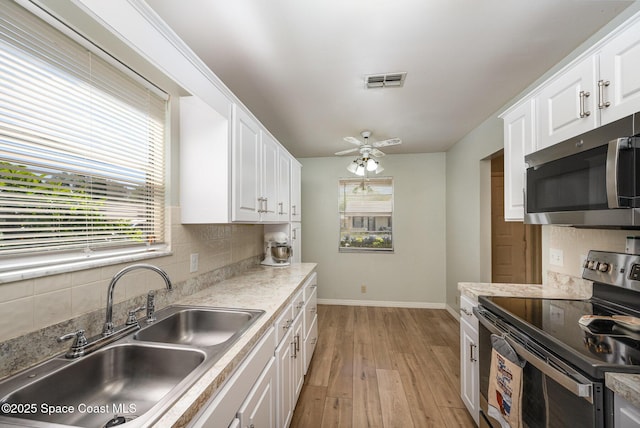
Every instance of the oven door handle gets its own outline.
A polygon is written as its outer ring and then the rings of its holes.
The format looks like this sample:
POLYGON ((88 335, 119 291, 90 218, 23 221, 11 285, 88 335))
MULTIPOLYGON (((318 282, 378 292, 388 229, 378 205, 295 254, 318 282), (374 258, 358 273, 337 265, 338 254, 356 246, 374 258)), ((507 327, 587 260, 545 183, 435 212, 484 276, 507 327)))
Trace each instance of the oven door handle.
MULTIPOLYGON (((593 404, 593 384, 584 378, 584 383, 577 381, 571 377, 557 369, 545 361, 533 354, 511 338, 508 333, 501 330, 492 322, 483 316, 481 311, 474 311, 482 325, 488 329, 492 333, 503 336, 516 352, 519 355, 541 372, 575 395, 583 398, 593 404)), ((579 376, 576 372, 575 376, 579 376)))
POLYGON ((593 404, 593 385, 590 383, 582 383, 572 378, 558 370, 532 353, 527 350, 522 346, 513 340, 508 335, 504 338, 513 348, 518 354, 544 374, 556 382, 575 395, 583 398, 593 404))

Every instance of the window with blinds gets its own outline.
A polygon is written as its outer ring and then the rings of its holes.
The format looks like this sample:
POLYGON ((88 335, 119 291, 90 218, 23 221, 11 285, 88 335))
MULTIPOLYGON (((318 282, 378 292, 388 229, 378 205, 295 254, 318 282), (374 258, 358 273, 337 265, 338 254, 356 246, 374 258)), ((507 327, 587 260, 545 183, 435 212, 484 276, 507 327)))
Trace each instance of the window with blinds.
POLYGON ((340 238, 339 251, 393 251, 393 237, 392 233, 393 215, 393 179, 390 177, 372 178, 339 179, 340 238))
POLYGON ((166 96, 131 72, 126 72, 97 48, 89 49, 14 2, 0 1, 0 260, 11 260, 15 263, 0 263, 0 272, 22 266, 20 258, 63 253, 71 261, 69 254, 98 257, 107 250, 149 251, 154 243, 164 243, 165 184, 164 179, 164 135, 167 105, 166 96))

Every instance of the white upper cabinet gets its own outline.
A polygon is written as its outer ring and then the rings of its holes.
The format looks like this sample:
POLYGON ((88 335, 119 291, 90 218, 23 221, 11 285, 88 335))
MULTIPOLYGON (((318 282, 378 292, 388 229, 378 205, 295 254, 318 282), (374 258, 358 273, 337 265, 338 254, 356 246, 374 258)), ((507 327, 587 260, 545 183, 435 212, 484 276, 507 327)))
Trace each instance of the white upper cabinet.
POLYGON ((197 97, 192 96, 180 98, 180 138, 181 142, 180 153, 180 192, 181 222, 186 223, 226 222, 229 217, 230 207, 230 166, 228 162, 230 154, 232 103, 228 100, 224 104, 224 97, 220 94, 221 113, 197 97))
POLYGON ((290 217, 291 221, 295 222, 299 222, 302 220, 301 213, 301 172, 302 166, 297 160, 293 159, 291 161, 291 180, 290 207, 290 217))
POLYGON ((291 165, 292 161, 290 155, 283 150, 278 150, 278 166, 277 207, 277 220, 288 222, 290 218, 290 204, 291 182, 291 165))
POLYGON ((590 54, 547 82, 540 90, 537 97, 538 141, 537 148, 540 149, 570 138, 633 113, 640 111, 640 75, 637 70, 640 65, 640 22, 638 17, 626 24, 611 37, 600 43, 590 54))
POLYGON ((274 221, 278 220, 278 177, 279 153, 278 145, 274 139, 268 134, 263 131, 261 134, 262 139, 261 144, 261 152, 262 156, 261 169, 259 172, 259 180, 261 184, 260 199, 262 206, 260 210, 260 221, 274 221))
POLYGON ((567 70, 561 75, 555 78, 542 88, 537 97, 538 139, 537 148, 541 149, 592 129, 598 125, 598 119, 597 108, 594 101, 596 97, 597 83, 596 75, 597 55, 592 55, 567 70))
POLYGON ((601 123, 605 124, 634 113, 640 110, 640 58, 640 21, 634 23, 604 45, 600 52, 600 78, 598 82, 598 105, 601 111, 601 123))
POLYGON ((233 209, 232 220, 239 221, 256 222, 260 220, 260 213, 264 210, 265 202, 262 198, 261 179, 262 164, 261 153, 261 133, 259 125, 243 109, 235 107, 233 150, 232 204, 233 209))
POLYGON ((535 139, 534 114, 535 99, 528 99, 514 109, 502 116, 504 122, 504 221, 522 221, 524 217, 524 179, 526 168, 523 156, 535 151, 535 139))

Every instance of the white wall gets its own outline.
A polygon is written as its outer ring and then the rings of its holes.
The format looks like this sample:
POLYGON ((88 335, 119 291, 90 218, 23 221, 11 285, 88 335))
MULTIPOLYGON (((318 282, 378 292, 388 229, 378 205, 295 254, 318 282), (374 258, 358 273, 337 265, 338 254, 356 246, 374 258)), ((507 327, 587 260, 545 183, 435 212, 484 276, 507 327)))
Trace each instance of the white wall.
POLYGON ((490 204, 490 186, 486 184, 490 177, 489 161, 484 160, 503 148, 503 122, 496 117, 491 117, 465 137, 446 153, 447 181, 446 203, 447 217, 447 275, 446 298, 447 305, 457 310, 459 306, 457 284, 462 281, 490 281, 490 221, 487 208, 490 204))
POLYGON ((395 250, 393 254, 351 253, 339 253, 338 178, 355 177, 346 171, 346 166, 351 159, 347 157, 315 158, 300 159, 302 166, 302 187, 303 261, 319 263, 318 270, 319 278, 318 297, 322 299, 368 301, 370 305, 386 302, 402 303, 408 305, 441 307, 445 301, 446 227, 445 204, 445 153, 436 154, 388 155, 380 160, 385 170, 381 175, 394 177, 394 208, 393 229, 395 250), (365 295, 360 292, 361 285, 366 285, 368 290, 365 295))

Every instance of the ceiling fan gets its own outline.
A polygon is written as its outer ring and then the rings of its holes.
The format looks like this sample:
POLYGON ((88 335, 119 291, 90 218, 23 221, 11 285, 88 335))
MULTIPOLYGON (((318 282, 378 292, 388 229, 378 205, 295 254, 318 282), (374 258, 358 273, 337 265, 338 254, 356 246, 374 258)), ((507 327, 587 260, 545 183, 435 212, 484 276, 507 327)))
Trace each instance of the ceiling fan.
POLYGON ((382 172, 383 168, 379 164, 379 162, 371 157, 381 157, 386 154, 377 148, 401 144, 401 139, 395 138, 370 143, 369 139, 371 135, 371 131, 362 131, 361 135, 365 141, 361 141, 354 137, 344 137, 345 141, 358 146, 358 147, 341 151, 334 153, 338 156, 356 152, 360 152, 360 156, 348 165, 347 170, 357 175, 362 176, 368 171, 378 173, 382 172))

